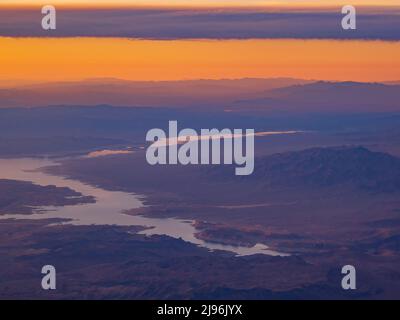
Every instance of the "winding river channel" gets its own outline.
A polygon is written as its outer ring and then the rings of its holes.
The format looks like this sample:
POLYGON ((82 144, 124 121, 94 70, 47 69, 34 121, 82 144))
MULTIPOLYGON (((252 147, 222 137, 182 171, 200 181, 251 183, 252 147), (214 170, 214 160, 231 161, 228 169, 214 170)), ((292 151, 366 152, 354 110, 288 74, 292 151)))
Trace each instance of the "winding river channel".
POLYGON ((5 179, 29 181, 35 184, 44 186, 49 185, 54 185, 58 187, 67 187, 88 196, 95 196, 96 203, 62 206, 49 206, 37 208, 37 213, 26 215, 9 213, 5 215, 0 215, 0 219, 39 219, 60 218, 69 220, 59 223, 74 225, 105 225, 128 226, 143 226, 147 228, 139 234, 152 235, 163 235, 182 239, 198 246, 207 248, 211 251, 218 250, 223 250, 232 252, 239 256, 258 254, 275 255, 286 255, 269 249, 264 244, 257 244, 253 247, 235 246, 207 242, 195 237, 197 230, 193 225, 194 221, 171 218, 150 218, 142 216, 125 214, 124 211, 144 206, 139 195, 118 191, 110 191, 74 180, 42 172, 37 169, 48 166, 57 165, 56 161, 45 159, 25 158, 17 159, 0 159, 0 179, 5 179))

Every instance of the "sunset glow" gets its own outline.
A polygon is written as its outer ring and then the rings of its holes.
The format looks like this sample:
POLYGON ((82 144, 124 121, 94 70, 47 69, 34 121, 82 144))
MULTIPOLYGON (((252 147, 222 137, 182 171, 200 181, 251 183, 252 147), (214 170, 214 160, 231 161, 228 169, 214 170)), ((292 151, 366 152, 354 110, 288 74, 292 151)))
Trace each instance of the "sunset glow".
MULTIPOLYGON (((112 7, 119 6, 197 6, 323 6, 342 5, 349 4, 342 1, 344 0, 327 0, 323 1, 319 0, 274 0, 270 1, 264 0, 249 0, 245 1, 241 0, 172 0, 168 1, 156 0, 92 0, 54 0, 44 3, 44 0, 2 0, 0 5, 44 5, 44 4, 76 6, 108 6, 112 7)), ((398 0, 352 0, 351 5, 394 6, 398 6, 399 4, 398 0)))
POLYGON ((33 38, 0 38, 0 52, 1 80, 22 79, 33 81, 48 81, 75 80, 102 77, 110 77, 134 80, 169 80, 206 78, 211 79, 253 77, 290 77, 327 80, 381 81, 386 80, 398 80, 400 72, 400 42, 362 41, 302 40, 186 40, 162 41, 137 40, 106 38, 63 38, 55 39, 33 38))

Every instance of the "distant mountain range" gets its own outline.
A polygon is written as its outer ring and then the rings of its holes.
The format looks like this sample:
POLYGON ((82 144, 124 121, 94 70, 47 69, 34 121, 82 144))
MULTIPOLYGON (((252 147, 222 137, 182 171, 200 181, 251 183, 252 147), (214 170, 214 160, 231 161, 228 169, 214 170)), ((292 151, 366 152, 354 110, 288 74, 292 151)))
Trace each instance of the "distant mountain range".
MULTIPOLYGON (((260 184, 267 188, 288 188, 295 187, 304 188, 347 187, 360 189, 373 192, 387 192, 400 191, 400 159, 385 153, 371 151, 363 147, 341 146, 343 147, 319 147, 293 152, 281 153, 256 159, 254 174, 244 178, 260 184)), ((226 178, 232 176, 231 172, 222 173, 219 168, 213 168, 214 173, 218 176, 226 178)))
POLYGON ((111 79, 92 79, 76 82, 67 82, 24 85, 13 87, 0 86, 0 107, 23 107, 57 105, 92 105, 107 104, 117 106, 171 107, 221 108, 231 111, 276 111, 274 110, 297 112, 309 111, 316 112, 375 112, 400 111, 400 82, 383 83, 329 82, 285 78, 265 79, 248 79, 232 80, 201 80, 146 82, 111 79))
POLYGON ((391 85, 400 85, 400 81, 386 81, 388 82, 383 82, 384 84, 391 85))
POLYGON ((313 111, 322 112, 326 111, 335 112, 375 112, 400 111, 400 85, 396 83, 391 84, 373 83, 343 82, 328 82, 321 81, 306 84, 302 84, 281 88, 274 89, 266 91, 264 97, 255 99, 236 101, 235 105, 239 108, 246 107, 266 110, 275 109, 289 111, 313 111))
POLYGON ((102 79, 91 79, 75 82, 61 82, 24 85, 11 87, 0 83, 0 107, 19 107, 61 105, 92 105, 107 104, 117 106, 189 107, 194 106, 225 106, 238 99, 250 99, 261 97, 264 91, 300 84, 310 83, 313 81, 287 78, 259 79, 250 78, 231 80, 227 79, 215 80, 160 81, 132 81, 109 78, 102 79))

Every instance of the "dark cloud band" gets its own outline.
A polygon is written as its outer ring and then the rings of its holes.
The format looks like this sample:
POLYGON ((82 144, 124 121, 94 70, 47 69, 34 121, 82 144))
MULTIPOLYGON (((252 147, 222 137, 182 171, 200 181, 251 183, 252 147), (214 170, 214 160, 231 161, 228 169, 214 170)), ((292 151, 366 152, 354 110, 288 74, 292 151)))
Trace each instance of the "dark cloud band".
POLYGON ((154 39, 186 39, 190 38, 223 39, 274 38, 292 38, 307 39, 312 38, 343 39, 365 39, 400 40, 400 9, 359 10, 357 18, 357 30, 346 31, 341 28, 341 17, 340 8, 329 11, 304 10, 298 11, 279 11, 271 12, 255 10, 221 9, 208 10, 150 9, 73 10, 59 9, 57 17, 57 30, 48 32, 41 29, 41 16, 40 10, 23 10, 1 9, 0 14, 0 36, 25 37, 38 37, 43 36, 66 37, 84 36, 95 37, 124 37, 154 39))

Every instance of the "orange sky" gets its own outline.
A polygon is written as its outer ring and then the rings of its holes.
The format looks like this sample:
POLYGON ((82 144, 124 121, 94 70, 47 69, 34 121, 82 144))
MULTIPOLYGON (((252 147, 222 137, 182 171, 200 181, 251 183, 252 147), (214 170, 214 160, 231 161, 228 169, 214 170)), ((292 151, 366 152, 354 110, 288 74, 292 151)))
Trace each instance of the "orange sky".
POLYGON ((291 5, 321 6, 332 5, 344 5, 348 4, 357 5, 400 5, 399 0, 351 0, 350 2, 345 0, 53 0, 49 1, 39 0, 1 0, 0 5, 16 5, 20 4, 27 5, 37 4, 42 5, 46 4, 59 5, 57 4, 66 5, 103 5, 111 6, 128 5, 137 5, 170 6, 176 5, 193 6, 228 6, 237 5, 241 6, 264 5, 284 6, 291 5))
POLYGON ((253 77, 291 77, 311 79, 330 80, 377 81, 386 80, 400 80, 400 42, 362 41, 306 40, 190 40, 159 41, 97 38, 0 38, 0 63, 1 67, 0 80, 22 79, 32 81, 47 81, 76 80, 88 78, 109 77, 133 80, 173 80, 206 78, 211 79, 253 77))

